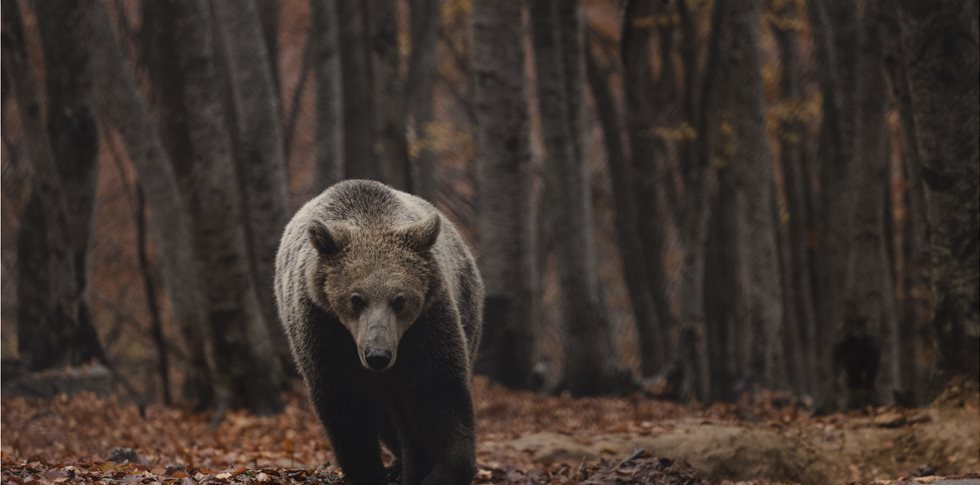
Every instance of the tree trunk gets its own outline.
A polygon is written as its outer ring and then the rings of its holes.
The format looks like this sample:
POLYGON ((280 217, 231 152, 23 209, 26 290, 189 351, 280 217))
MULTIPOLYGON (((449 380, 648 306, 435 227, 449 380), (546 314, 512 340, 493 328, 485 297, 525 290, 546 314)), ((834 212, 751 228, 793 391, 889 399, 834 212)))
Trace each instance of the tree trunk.
POLYGON ((257 4, 257 13, 261 25, 263 40, 267 54, 269 69, 275 95, 275 102, 277 115, 282 121, 282 108, 279 95, 281 86, 279 72, 279 57, 278 38, 281 15, 281 6, 279 0, 255 0, 257 4))
POLYGON ((882 41, 886 67, 891 90, 898 109, 901 129, 903 176, 905 190, 902 194, 902 202, 907 214, 903 227, 903 247, 898 250, 904 253, 905 264, 903 273, 899 274, 896 283, 899 287, 901 321, 904 328, 903 337, 910 340, 902 343, 903 349, 909 349, 910 358, 905 358, 907 371, 905 381, 911 402, 925 402, 941 391, 944 385, 938 368, 939 354, 936 329, 932 327, 931 276, 927 213, 916 132, 901 37, 901 27, 897 12, 887 9, 883 12, 882 41))
POLYGON ((316 193, 344 179, 343 114, 343 104, 340 65, 340 54, 338 50, 338 34, 337 3, 332 0, 311 0, 313 45, 315 62, 316 94, 316 135, 314 146, 316 160, 315 189, 316 193))
POLYGON ((932 325, 938 337, 940 366, 946 375, 966 374, 978 379, 978 348, 980 344, 980 303, 978 297, 979 271, 978 226, 980 162, 980 149, 978 111, 978 50, 977 3, 970 1, 905 1, 900 3, 899 14, 904 67, 907 75, 911 119, 903 125, 913 127, 926 197, 933 305, 932 325))
POLYGON ((703 299, 707 334, 707 349, 711 356, 710 369, 711 397, 716 400, 730 402, 738 399, 736 377, 742 375, 742 368, 737 357, 738 333, 738 323, 742 314, 740 302, 736 296, 738 287, 735 280, 736 266, 735 254, 730 248, 735 237, 737 221, 731 204, 733 188, 730 163, 719 171, 717 193, 711 194, 711 207, 704 258, 705 272, 712 276, 704 279, 703 299))
MULTIPOLYGON (((658 171, 652 139, 648 134, 654 125, 651 115, 655 110, 651 96, 654 89, 650 75, 649 30, 634 24, 644 17, 650 15, 649 7, 652 3, 632 1, 627 6, 621 42, 624 67, 623 85, 626 101, 626 126, 629 137, 630 159, 630 170, 634 176, 628 184, 619 187, 620 191, 631 190, 637 206, 637 218, 632 223, 637 225, 644 253, 645 272, 648 279, 659 329, 654 326, 655 338, 664 343, 669 342, 669 333, 676 330, 677 323, 667 296, 666 274, 663 261, 664 257, 665 222, 663 212, 658 201, 663 177, 658 171)), ((662 364, 676 357, 677 347, 666 345, 663 354, 658 358, 662 364)))
POLYGON ((474 58, 477 126, 479 150, 478 183, 480 198, 479 214, 480 262, 486 288, 485 325, 480 364, 492 379, 510 387, 526 388, 531 385, 536 346, 535 303, 532 298, 535 265, 532 199, 532 179, 528 133, 528 105, 525 91, 523 33, 520 3, 491 0, 478 0, 473 4, 474 58))
POLYGON ((365 3, 360 0, 337 0, 336 4, 338 25, 338 43, 340 50, 341 84, 343 104, 343 157, 346 178, 383 180, 383 174, 375 148, 375 130, 372 74, 367 43, 368 37, 367 20, 365 13, 365 3))
POLYGON ((205 320, 188 229, 178 190, 175 176, 132 74, 114 35, 108 15, 100 1, 84 0, 77 3, 78 9, 70 21, 59 26, 70 36, 71 41, 62 46, 62 50, 78 49, 86 59, 83 72, 93 80, 93 103, 118 131, 124 143, 153 217, 153 234, 160 256, 160 263, 173 315, 192 351, 192 368, 187 371, 187 378, 193 389, 192 398, 200 405, 210 402, 210 387, 201 332, 205 320))
POLYGON ((854 130, 860 156, 855 158, 850 168, 853 231, 850 245, 848 279, 843 319, 839 328, 834 329, 834 363, 835 381, 846 377, 846 385, 838 387, 839 404, 851 408, 862 408, 870 404, 890 404, 894 391, 900 388, 897 345, 897 325, 894 314, 895 302, 889 260, 885 245, 884 198, 888 190, 888 164, 885 148, 885 103, 881 94, 885 89, 877 10, 873 4, 868 6, 861 20, 862 28, 858 61, 858 102, 854 130))
POLYGON ((289 202, 281 126, 279 122, 278 104, 256 5, 251 1, 244 1, 234 7, 225 2, 216 2, 212 4, 226 59, 225 70, 229 83, 233 116, 228 122, 232 127, 234 160, 241 195, 243 220, 252 277, 255 283, 258 300, 274 349, 284 368, 292 368, 292 358, 284 331, 278 320, 277 309, 272 290, 274 273, 274 259, 289 213, 289 202))
POLYGON ((259 414, 277 412, 282 407, 277 391, 282 383, 282 371, 269 338, 269 331, 259 304, 249 264, 245 231, 241 224, 242 214, 227 129, 224 121, 213 46, 214 34, 208 9, 203 1, 175 1, 166 12, 173 20, 172 41, 178 69, 170 73, 163 82, 172 84, 180 94, 178 105, 170 108, 185 124, 177 149, 188 157, 172 158, 179 177, 185 205, 190 215, 196 262, 207 301, 208 323, 205 327, 206 341, 212 352, 211 369, 220 404, 246 407, 259 414))
POLYGON ((783 346, 783 303, 772 202, 773 180, 772 160, 766 131, 759 41, 760 3, 756 0, 742 3, 730 12, 731 42, 728 54, 732 60, 732 110, 736 115, 733 124, 734 137, 733 172, 735 179, 734 203, 737 221, 735 245, 743 272, 741 276, 748 297, 747 314, 751 344, 749 376, 759 378, 770 388, 785 389, 788 384, 783 346))
MULTIPOLYGON (((594 248, 591 198, 586 168, 576 148, 576 141, 581 135, 580 117, 568 109, 582 106, 580 102, 567 99, 581 94, 581 87, 567 93, 569 72, 582 74, 582 70, 564 66, 565 62, 582 62, 580 47, 568 46, 578 57, 566 55, 564 40, 576 43, 576 35, 561 36, 563 24, 579 18, 579 11, 559 19, 558 4, 551 0, 534 0, 531 5, 537 87, 546 157, 545 180, 545 195, 551 210, 549 220, 558 273, 561 329, 565 348, 564 385, 574 395, 592 395, 618 391, 623 384, 624 371, 619 365, 611 339, 608 317, 599 289, 594 248)), ((573 83, 584 82, 580 75, 573 83)))
POLYGON ((818 395, 828 399, 833 395, 830 349, 833 345, 833 330, 843 319, 851 227, 852 206, 847 175, 854 158, 854 139, 852 122, 855 111, 857 32, 857 6, 855 0, 843 0, 831 3, 808 0, 807 5, 813 34, 820 88, 823 99, 821 131, 819 141, 819 205, 815 211, 816 232, 818 236, 815 266, 818 321, 820 349, 818 372, 822 390, 818 395))
POLYGON ((795 291, 794 280, 794 271, 791 255, 792 251, 790 233, 787 218, 781 216, 783 211, 778 200, 781 196, 785 201, 785 194, 779 194, 773 193, 773 201, 771 205, 776 233, 775 245, 777 250, 780 276, 779 284, 782 289, 782 303, 784 318, 781 344, 785 355, 785 370, 787 377, 787 389, 791 390, 798 395, 803 395, 806 390, 805 367, 804 359, 802 331, 798 317, 799 311, 797 307, 798 298, 795 291))
POLYGON ((719 160, 730 159, 732 154, 725 152, 724 143, 719 143, 721 122, 726 109, 728 84, 717 81, 728 76, 730 67, 726 61, 723 49, 730 42, 729 21, 731 6, 728 2, 717 2, 713 9, 709 42, 699 106, 694 123, 698 142, 695 148, 694 165, 685 170, 685 196, 682 202, 686 215, 680 229, 680 235, 684 250, 684 262, 680 280, 681 316, 679 330, 671 339, 671 346, 677 354, 674 360, 680 372, 680 380, 677 395, 683 399, 697 398, 706 401, 714 397, 708 342, 708 332, 705 311, 705 260, 708 235, 708 225, 711 220, 711 196, 717 191, 719 160))
POLYGON ((141 189, 137 185, 134 189, 136 197, 135 218, 137 242, 137 254, 140 271, 142 275, 144 290, 151 322, 151 332, 158 357, 157 368, 161 382, 162 398, 164 404, 170 406, 173 400, 170 383, 169 360, 167 344, 164 334, 156 288, 156 283, 148 255, 147 222, 147 215, 145 199, 141 189))
POLYGON ((437 42, 440 29, 440 0, 413 0, 410 7, 411 53, 406 81, 406 90, 414 120, 414 127, 416 135, 416 153, 414 159, 413 192, 427 200, 435 202, 438 188, 437 171, 437 155, 432 145, 431 138, 432 124, 435 120, 434 115, 434 95, 437 70, 437 42))
POLYGON ((39 13, 47 86, 48 126, 42 122, 40 99, 30 75, 34 68, 28 61, 21 16, 17 3, 6 2, 3 11, 5 36, 3 50, 5 78, 13 82, 19 113, 33 164, 33 190, 17 241, 18 258, 22 262, 18 282, 18 347, 25 367, 36 370, 76 364, 95 358, 105 359, 88 315, 86 254, 94 196, 97 167, 98 139, 90 95, 92 79, 83 72, 84 58, 75 50, 59 50, 66 41, 65 33, 55 27, 73 14, 72 6, 44 5, 39 13))
POLYGON ((384 182, 400 190, 411 191, 411 167, 409 163, 405 127, 406 104, 405 99, 405 84, 400 73, 400 58, 398 46, 397 3, 390 0, 369 0, 365 5, 369 28, 370 72, 372 87, 375 152, 384 182))
POLYGON ((795 307, 795 314, 786 316, 787 325, 795 325, 797 333, 802 336, 802 388, 807 392, 813 392, 817 379, 816 370, 818 350, 816 316, 813 299, 809 235, 813 225, 810 219, 809 195, 803 166, 806 162, 803 90, 799 46, 799 14, 794 3, 788 1, 778 13, 782 20, 773 29, 781 61, 781 80, 782 101, 786 108, 780 127, 780 157, 786 201, 788 233, 785 246, 789 254, 788 268, 791 274, 789 284, 786 288, 795 307))
POLYGON ((665 361, 667 342, 662 337, 666 335, 656 315, 653 297, 654 292, 646 272, 645 254, 637 227, 637 210, 634 194, 632 169, 623 152, 619 116, 607 84, 590 50, 585 49, 588 79, 603 135, 609 173, 611 180, 614 208, 613 214, 622 269, 629 294, 639 340, 639 351, 641 366, 641 375, 645 377, 653 376, 663 365, 665 361))

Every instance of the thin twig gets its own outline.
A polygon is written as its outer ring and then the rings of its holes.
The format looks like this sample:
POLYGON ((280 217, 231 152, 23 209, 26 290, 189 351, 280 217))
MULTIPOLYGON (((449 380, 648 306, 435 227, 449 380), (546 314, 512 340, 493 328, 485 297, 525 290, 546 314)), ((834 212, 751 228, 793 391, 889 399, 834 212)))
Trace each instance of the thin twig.
POLYGON ((617 464, 614 469, 619 469, 624 465, 638 458, 645 453, 645 448, 637 448, 631 455, 617 464))

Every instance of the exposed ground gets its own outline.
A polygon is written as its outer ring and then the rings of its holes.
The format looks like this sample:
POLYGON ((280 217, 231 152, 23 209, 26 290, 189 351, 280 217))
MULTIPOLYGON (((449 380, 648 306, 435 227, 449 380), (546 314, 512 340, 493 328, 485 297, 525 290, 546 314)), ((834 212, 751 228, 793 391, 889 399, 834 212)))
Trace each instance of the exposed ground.
MULTIPOLYGON (((507 391, 478 380, 475 387, 478 419, 478 483, 715 483, 725 481, 828 483, 916 480, 902 483, 936 483, 931 475, 965 477, 957 483, 980 483, 967 477, 980 478, 980 411, 977 388, 972 385, 952 387, 930 407, 916 410, 878 409, 867 412, 814 417, 789 400, 773 394, 736 404, 700 407, 653 400, 639 395, 621 398, 573 399, 507 391)), ((148 407, 143 418, 134 404, 82 394, 45 401, 3 397, 2 403, 2 483, 106 480, 119 483, 264 482, 340 481, 340 477, 321 429, 303 395, 290 395, 285 413, 270 418, 231 411, 215 429, 210 429, 211 415, 157 406, 148 407)))

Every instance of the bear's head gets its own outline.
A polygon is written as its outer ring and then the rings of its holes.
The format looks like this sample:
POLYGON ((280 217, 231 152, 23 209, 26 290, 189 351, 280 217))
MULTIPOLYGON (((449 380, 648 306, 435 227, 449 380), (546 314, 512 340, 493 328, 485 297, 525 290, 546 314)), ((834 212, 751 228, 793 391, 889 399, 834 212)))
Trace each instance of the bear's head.
POLYGON ((351 224, 344 222, 312 222, 308 228, 308 236, 319 257, 318 267, 311 281, 313 297, 319 305, 335 315, 351 334, 356 344, 358 355, 363 366, 374 371, 385 371, 395 364, 400 339, 425 309, 429 294, 436 282, 435 269, 431 251, 439 235, 441 224, 439 214, 432 214, 424 219, 393 228, 384 224, 351 224))

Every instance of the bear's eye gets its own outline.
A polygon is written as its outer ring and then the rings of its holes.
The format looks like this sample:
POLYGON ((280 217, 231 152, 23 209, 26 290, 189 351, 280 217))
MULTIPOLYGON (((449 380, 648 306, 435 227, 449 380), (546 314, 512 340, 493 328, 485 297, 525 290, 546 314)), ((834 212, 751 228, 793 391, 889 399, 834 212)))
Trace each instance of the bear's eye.
POLYGON ((350 296, 350 303, 352 308, 355 313, 359 313, 363 310, 366 305, 364 298, 358 294, 354 294, 350 296))
POLYGON ((391 301, 391 305, 392 309, 396 312, 401 312, 405 305, 406 301, 404 295, 398 295, 391 301))

